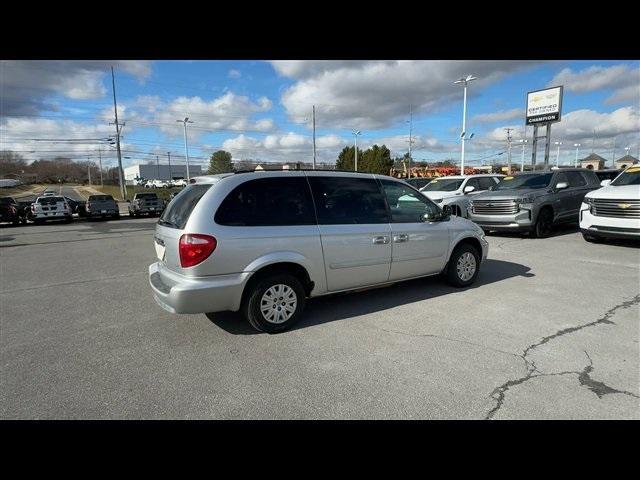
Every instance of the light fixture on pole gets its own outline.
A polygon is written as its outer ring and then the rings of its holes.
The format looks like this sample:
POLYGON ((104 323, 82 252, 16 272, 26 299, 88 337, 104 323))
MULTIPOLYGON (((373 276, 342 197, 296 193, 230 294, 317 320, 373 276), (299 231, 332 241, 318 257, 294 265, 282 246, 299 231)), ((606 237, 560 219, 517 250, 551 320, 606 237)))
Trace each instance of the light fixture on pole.
POLYGON ((195 123, 192 121, 190 121, 188 117, 186 117, 182 120, 176 120, 176 122, 181 123, 183 123, 184 129, 184 138, 185 152, 186 164, 187 182, 190 183, 189 162, 188 150, 187 135, 187 123, 195 123))
POLYGON ((357 139, 358 135, 361 135, 361 131, 357 130, 353 131, 355 146, 354 145, 355 153, 354 171, 358 172, 358 156, 357 139))
POLYGON ((560 147, 563 143, 561 141, 557 141, 553 143, 556 145, 557 145, 557 150, 556 163, 556 167, 559 167, 559 159, 560 147))
POLYGON ((454 84, 461 84, 464 86, 463 109, 463 119, 461 139, 462 139, 461 152, 461 161, 460 168, 461 174, 464 174, 464 163, 465 143, 465 139, 464 134, 466 130, 466 113, 467 93, 467 89, 468 83, 478 78, 471 75, 467 75, 469 76, 461 78, 454 82, 454 84))
POLYGON ((527 139, 520 139, 519 141, 522 145, 522 151, 521 166, 521 170, 519 171, 523 172, 524 170, 524 160, 525 146, 528 141, 527 139))
POLYGON ((575 158, 574 167, 577 167, 578 166, 578 162, 579 148, 581 145, 580 143, 576 143, 575 145, 574 143, 574 147, 576 147, 576 153, 575 158))

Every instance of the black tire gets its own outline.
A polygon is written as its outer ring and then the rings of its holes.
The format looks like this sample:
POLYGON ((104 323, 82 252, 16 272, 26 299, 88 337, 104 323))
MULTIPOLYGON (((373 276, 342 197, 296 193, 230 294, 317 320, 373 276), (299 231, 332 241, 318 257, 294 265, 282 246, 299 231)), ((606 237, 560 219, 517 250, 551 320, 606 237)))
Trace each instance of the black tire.
POLYGON ((588 234, 582 233, 582 235, 585 241, 592 243, 596 243, 600 242, 600 240, 599 238, 588 234))
POLYGON ((552 211, 548 208, 543 208, 539 213, 537 218, 536 223, 532 231, 532 236, 536 238, 547 238, 551 235, 553 227, 553 215, 552 211))
POLYGON ((68 216, 67 218, 66 216, 65 223, 71 223, 73 221, 73 217, 72 216, 68 216))
MULTIPOLYGON (((300 318, 305 305, 306 297, 305 291, 301 283, 295 276, 285 273, 273 274, 260 278, 248 285, 249 289, 244 296, 241 312, 251 326, 260 331, 272 334, 285 331, 292 327, 300 318), (278 285, 284 285, 292 290, 295 294, 295 298, 296 304, 295 309, 289 318, 281 323, 276 323, 268 321, 261 311, 261 304, 264 294, 271 288, 278 285)), ((277 309, 284 308, 278 304, 277 309)))
POLYGON ((460 288, 467 287, 475 282, 479 273, 480 267, 480 254, 474 246, 464 243, 457 246, 452 253, 448 263, 445 275, 448 283, 453 286, 460 288), (468 253, 471 254, 475 262, 475 269, 471 277, 465 279, 461 276, 467 271, 468 274, 470 266, 461 265, 461 271, 458 270, 458 263, 463 256, 468 253))

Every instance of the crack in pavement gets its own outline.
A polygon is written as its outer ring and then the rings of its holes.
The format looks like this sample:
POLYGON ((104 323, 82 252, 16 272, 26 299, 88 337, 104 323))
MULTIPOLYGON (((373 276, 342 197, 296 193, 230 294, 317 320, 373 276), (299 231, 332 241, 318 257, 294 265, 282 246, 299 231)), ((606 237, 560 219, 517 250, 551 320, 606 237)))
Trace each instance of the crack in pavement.
POLYGON ((600 398, 608 394, 615 394, 617 393, 631 396, 636 398, 640 398, 638 395, 631 392, 619 390, 609 387, 605 383, 594 380, 590 377, 590 374, 593 370, 593 363, 591 358, 586 351, 584 352, 588 359, 589 363, 582 372, 579 373, 578 379, 581 385, 586 386, 600 398))
POLYGON ((390 333, 394 333, 402 335, 417 337, 429 337, 436 338, 458 343, 462 343, 470 345, 476 346, 497 352, 520 358, 522 358, 521 355, 493 348, 486 345, 476 343, 463 340, 455 339, 448 337, 432 334, 415 334, 407 332, 385 329, 384 328, 380 330, 390 333))
POLYGON ((614 393, 621 393, 637 397, 634 393, 613 389, 602 382, 594 381, 589 375, 593 370, 593 364, 589 355, 585 352, 590 363, 582 372, 573 371, 567 372, 547 373, 543 373, 538 370, 534 361, 527 360, 527 355, 536 348, 547 343, 553 339, 582 329, 600 324, 616 324, 610 319, 618 309, 625 309, 640 303, 640 295, 637 295, 630 300, 621 303, 611 308, 600 318, 592 322, 578 326, 560 330, 554 334, 544 337, 538 342, 529 346, 524 350, 522 355, 517 355, 524 360, 528 371, 525 376, 517 379, 509 380, 503 384, 497 387, 491 392, 490 396, 496 401, 496 405, 489 411, 485 417, 486 420, 491 419, 503 405, 505 398, 505 393, 512 387, 523 383, 533 378, 545 376, 572 374, 577 374, 580 385, 586 386, 600 398, 604 395, 614 393))

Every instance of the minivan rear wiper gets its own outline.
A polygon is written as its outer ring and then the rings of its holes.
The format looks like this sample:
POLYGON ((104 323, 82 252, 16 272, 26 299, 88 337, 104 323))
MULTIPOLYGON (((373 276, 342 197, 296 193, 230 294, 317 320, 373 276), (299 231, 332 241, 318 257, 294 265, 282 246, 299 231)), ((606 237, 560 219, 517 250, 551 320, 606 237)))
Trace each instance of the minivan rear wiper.
POLYGON ((167 226, 175 228, 179 228, 179 226, 173 222, 161 219, 159 219, 158 222, 161 225, 167 226))

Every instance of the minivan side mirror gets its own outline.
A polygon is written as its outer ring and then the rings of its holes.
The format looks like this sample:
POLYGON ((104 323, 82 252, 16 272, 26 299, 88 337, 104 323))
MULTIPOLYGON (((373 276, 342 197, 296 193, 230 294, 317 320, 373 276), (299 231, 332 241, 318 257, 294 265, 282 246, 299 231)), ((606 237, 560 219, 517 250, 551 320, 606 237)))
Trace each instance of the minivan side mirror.
POLYGON ((464 193, 466 194, 471 192, 475 190, 475 188, 476 187, 468 185, 470 186, 465 186, 465 188, 463 190, 464 193))
POLYGON ((605 187, 611 184, 612 180, 608 179, 600 181, 600 185, 603 187, 605 187))
POLYGON ((556 190, 562 190, 568 188, 568 183, 566 182, 559 182, 556 186, 556 190))

